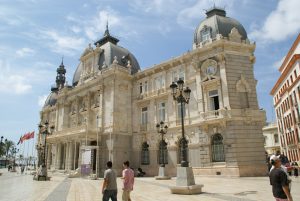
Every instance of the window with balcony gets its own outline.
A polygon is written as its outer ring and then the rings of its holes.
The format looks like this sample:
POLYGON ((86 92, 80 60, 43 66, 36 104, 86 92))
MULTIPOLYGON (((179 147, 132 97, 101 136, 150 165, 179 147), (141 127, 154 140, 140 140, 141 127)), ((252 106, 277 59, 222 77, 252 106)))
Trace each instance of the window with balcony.
POLYGON ((212 152, 212 162, 225 162, 225 156, 224 151, 223 138, 221 134, 217 133, 212 136, 211 146, 212 152))
POLYGON ((213 90, 208 92, 210 93, 208 94, 209 96, 210 110, 218 110, 220 109, 219 104, 219 99, 218 92, 217 90, 213 90))
POLYGON ((179 68, 178 70, 174 70, 172 73, 172 81, 176 82, 177 81, 180 79, 185 80, 185 73, 183 68, 179 68))
POLYGON ((164 82, 163 76, 159 76, 155 78, 155 89, 157 90, 163 88, 164 88, 165 83, 164 82))
POLYGON ((141 164, 144 165, 149 165, 150 163, 150 157, 149 150, 149 146, 147 142, 143 142, 142 146, 141 155, 141 164))
POLYGON ((148 82, 146 81, 144 82, 140 82, 139 87, 139 92, 140 94, 147 93, 148 89, 148 82))
POLYGON ((165 121, 166 117, 166 106, 165 102, 161 102, 160 104, 159 102, 158 109, 158 117, 159 121, 165 121))

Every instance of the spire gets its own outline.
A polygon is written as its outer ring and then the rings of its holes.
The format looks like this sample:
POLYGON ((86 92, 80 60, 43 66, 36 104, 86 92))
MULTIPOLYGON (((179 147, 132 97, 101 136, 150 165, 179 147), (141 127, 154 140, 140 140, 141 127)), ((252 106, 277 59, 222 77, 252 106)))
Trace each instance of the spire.
POLYGON ((104 33, 102 38, 95 42, 94 45, 98 46, 96 45, 99 44, 99 46, 100 46, 108 42, 110 42, 116 45, 119 41, 118 39, 110 35, 108 25, 108 20, 106 24, 106 29, 104 33))
POLYGON ((111 35, 109 33, 108 25, 108 21, 107 19, 105 34, 104 32, 104 37, 107 36, 111 35))
POLYGON ((57 69, 56 84, 57 89, 60 89, 64 87, 65 83, 65 76, 66 70, 63 63, 63 58, 62 56, 62 61, 60 65, 57 69))

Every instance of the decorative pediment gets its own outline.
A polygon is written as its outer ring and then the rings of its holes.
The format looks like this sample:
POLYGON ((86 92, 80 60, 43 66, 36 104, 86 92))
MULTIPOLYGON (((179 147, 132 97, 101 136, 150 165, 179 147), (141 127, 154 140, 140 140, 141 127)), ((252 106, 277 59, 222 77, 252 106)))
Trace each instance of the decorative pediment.
POLYGON ((243 75, 242 73, 241 76, 240 80, 237 81, 236 86, 236 91, 239 92, 251 92, 251 89, 249 84, 243 75))
POLYGON ((235 28, 232 28, 230 33, 229 34, 229 40, 235 42, 241 42, 241 39, 242 37, 237 28, 233 27, 235 28))

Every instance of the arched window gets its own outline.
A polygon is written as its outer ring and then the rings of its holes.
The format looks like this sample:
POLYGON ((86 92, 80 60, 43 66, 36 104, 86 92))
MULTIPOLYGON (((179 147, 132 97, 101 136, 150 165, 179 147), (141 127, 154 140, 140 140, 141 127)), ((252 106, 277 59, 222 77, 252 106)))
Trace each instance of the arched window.
POLYGON ((168 156, 167 143, 164 141, 160 141, 159 145, 158 156, 158 164, 168 164, 168 156))
POLYGON ((224 150, 223 139, 222 135, 220 134, 214 134, 212 137, 211 145, 212 147, 212 162, 225 162, 224 150))
POLYGON ((150 163, 149 148, 149 146, 147 142, 144 142, 142 145, 141 160, 141 164, 144 165, 149 165, 150 163))

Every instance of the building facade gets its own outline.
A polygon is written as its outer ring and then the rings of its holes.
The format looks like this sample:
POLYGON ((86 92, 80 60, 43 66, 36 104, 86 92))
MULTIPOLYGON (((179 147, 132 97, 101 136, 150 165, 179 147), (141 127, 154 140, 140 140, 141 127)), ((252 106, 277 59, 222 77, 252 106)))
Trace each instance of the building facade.
POLYGON ((111 36, 107 28, 103 37, 92 46, 86 48, 80 58, 80 62, 74 75, 72 86, 65 86, 65 72, 63 63, 57 70, 56 86, 52 90, 40 114, 42 122, 49 121, 49 125, 55 125, 54 132, 47 137, 47 162, 48 168, 56 169, 71 170, 78 168, 83 164, 83 149, 91 148, 91 162, 92 170, 102 177, 106 162, 111 159, 116 170, 120 175, 123 161, 129 160, 134 169, 140 167, 150 176, 158 175, 159 155, 160 149, 159 143, 161 139, 156 130, 156 124, 163 120, 169 128, 165 138, 167 146, 165 159, 166 167, 166 173, 171 176, 176 176, 176 167, 179 163, 181 131, 181 118, 184 118, 185 134, 188 140, 188 160, 195 174, 202 175, 219 175, 254 176, 265 175, 266 170, 264 154, 264 139, 262 133, 262 128, 265 123, 265 111, 259 109, 256 91, 257 80, 254 79, 255 45, 248 40, 246 31, 238 21, 226 16, 224 9, 214 8, 206 12, 207 16, 196 29, 194 36, 193 49, 179 56, 164 62, 142 70, 134 56, 126 49, 118 45, 118 39, 111 36), (180 78, 192 91, 189 103, 184 106, 182 116, 180 106, 173 99, 169 85, 180 78))
POLYGON ((278 128, 276 123, 268 123, 267 125, 263 127, 263 135, 265 139, 265 150, 268 155, 276 154, 279 150, 280 153, 280 145, 278 132, 278 128))
POLYGON ((279 70, 281 74, 271 92, 273 99, 276 115, 280 140, 281 151, 291 160, 300 161, 300 144, 299 140, 300 134, 299 135, 300 117, 299 109, 300 99, 300 58, 300 34, 299 34, 285 58, 279 70))

